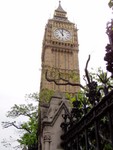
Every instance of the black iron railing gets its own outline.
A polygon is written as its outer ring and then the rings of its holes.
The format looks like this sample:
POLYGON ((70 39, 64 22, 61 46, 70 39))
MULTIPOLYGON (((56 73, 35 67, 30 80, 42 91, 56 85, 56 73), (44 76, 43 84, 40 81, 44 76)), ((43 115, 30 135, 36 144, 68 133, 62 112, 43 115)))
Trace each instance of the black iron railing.
POLYGON ((88 112, 87 112, 89 108, 87 107, 85 111, 86 112, 88 113, 84 114, 84 109, 79 107, 79 105, 80 105, 78 100, 76 100, 73 108, 70 114, 64 114, 62 117, 64 118, 64 122, 61 125, 62 130, 63 128, 64 134, 61 136, 62 142, 61 144, 64 150, 112 150, 113 148, 113 91, 112 91, 107 95, 97 104, 88 112))

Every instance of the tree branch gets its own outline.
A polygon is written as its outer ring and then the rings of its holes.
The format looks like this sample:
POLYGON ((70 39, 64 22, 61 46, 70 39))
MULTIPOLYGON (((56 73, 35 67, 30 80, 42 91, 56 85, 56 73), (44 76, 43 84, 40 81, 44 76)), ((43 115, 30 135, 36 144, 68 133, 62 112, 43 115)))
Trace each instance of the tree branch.
POLYGON ((23 129, 22 124, 19 126, 16 125, 16 121, 12 122, 2 122, 2 126, 5 128, 11 127, 12 126, 16 128, 17 129, 25 130, 29 133, 31 134, 31 132, 27 127, 26 129, 25 125, 23 129))
POLYGON ((33 114, 36 112, 36 106, 35 108, 32 104, 24 105, 26 104, 17 105, 15 104, 11 109, 11 110, 7 112, 7 117, 9 117, 16 118, 20 116, 24 116, 28 117, 32 119, 33 114))
POLYGON ((74 83, 68 82, 70 81, 61 77, 58 78, 60 79, 56 79, 58 80, 48 78, 48 71, 46 71, 45 76, 47 81, 49 82, 53 82, 57 85, 65 85, 78 86, 85 90, 86 90, 86 88, 80 84, 78 83, 74 83), (60 82, 57 82, 61 80, 65 82, 66 83, 58 83, 60 82))
POLYGON ((90 83, 90 79, 89 74, 87 69, 89 61, 90 61, 90 54, 86 63, 85 72, 88 83, 89 85, 90 83))

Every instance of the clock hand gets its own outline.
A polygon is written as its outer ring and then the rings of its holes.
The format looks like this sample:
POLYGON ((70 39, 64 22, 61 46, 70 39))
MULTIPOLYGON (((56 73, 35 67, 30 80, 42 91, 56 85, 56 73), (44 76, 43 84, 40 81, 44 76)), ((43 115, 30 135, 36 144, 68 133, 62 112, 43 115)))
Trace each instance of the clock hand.
POLYGON ((63 32, 63 28, 62 31, 62 36, 64 36, 63 32))
POLYGON ((64 36, 63 33, 63 29, 61 29, 60 32, 62 35, 63 36, 64 36))

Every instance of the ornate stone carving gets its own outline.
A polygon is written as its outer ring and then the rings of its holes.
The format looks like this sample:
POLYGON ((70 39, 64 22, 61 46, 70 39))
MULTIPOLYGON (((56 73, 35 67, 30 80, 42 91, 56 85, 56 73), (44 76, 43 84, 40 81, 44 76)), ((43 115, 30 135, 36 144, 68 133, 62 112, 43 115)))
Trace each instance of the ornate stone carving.
POLYGON ((45 134, 44 137, 44 141, 51 141, 51 136, 47 134, 45 134))

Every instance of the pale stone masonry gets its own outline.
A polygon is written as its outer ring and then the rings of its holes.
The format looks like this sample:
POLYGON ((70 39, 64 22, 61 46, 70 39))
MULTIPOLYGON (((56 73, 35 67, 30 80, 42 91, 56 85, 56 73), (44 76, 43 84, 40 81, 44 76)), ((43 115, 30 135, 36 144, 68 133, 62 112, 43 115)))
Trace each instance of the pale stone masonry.
MULTIPOLYGON (((42 68, 41 83, 40 88, 43 89, 47 88, 48 89, 56 91, 72 93, 78 92, 79 88, 80 87, 73 87, 68 85, 64 86, 60 86, 56 85, 53 83, 49 83, 45 78, 45 72, 47 69, 50 70, 53 68, 60 71, 58 72, 61 72, 70 74, 74 72, 75 72, 76 76, 80 77, 79 76, 79 69, 78 54, 79 48, 78 50, 78 45, 77 28, 74 23, 70 22, 66 16, 66 12, 62 9, 61 5, 59 3, 59 7, 55 10, 54 14, 53 19, 49 19, 45 29, 44 39, 43 39, 42 58, 42 68), (65 33, 60 33, 63 32, 65 33)), ((79 79, 78 78, 75 82, 79 83, 79 79)))
POLYGON ((63 121, 63 119, 62 115, 69 112, 70 108, 70 105, 68 100, 59 93, 56 93, 52 98, 50 102, 49 106, 42 104, 40 105, 41 113, 41 122, 40 139, 40 143, 39 150, 63 150, 61 146, 61 138, 60 138, 63 133, 62 129, 61 129, 60 125, 63 121))
MULTIPOLYGON (((71 109, 69 100, 66 99, 65 94, 66 93, 70 93, 74 94, 78 92, 80 88, 78 87, 74 87, 67 85, 59 86, 57 85, 53 82, 48 82, 45 77, 45 73, 47 69, 50 78, 59 79, 59 71, 61 77, 69 80, 69 82, 79 83, 79 72, 78 51, 79 53, 78 45, 77 28, 74 23, 70 22, 66 16, 67 13, 62 9, 60 2, 59 1, 59 5, 57 9, 55 10, 53 18, 48 20, 48 22, 45 28, 45 32, 43 41, 42 54, 42 71, 41 78, 40 91, 44 90, 42 89, 46 89, 53 90, 55 93, 53 97, 52 97, 49 103, 42 103, 43 99, 39 104, 39 133, 38 131, 39 141, 38 150, 63 150, 63 149, 60 144, 62 142, 60 137, 63 133, 63 132, 60 126, 63 121, 62 115, 66 113, 70 112, 71 109), (77 79, 74 80, 72 79, 74 74, 75 76, 73 77, 77 79)), ((63 81, 57 81, 61 83, 63 81)))

